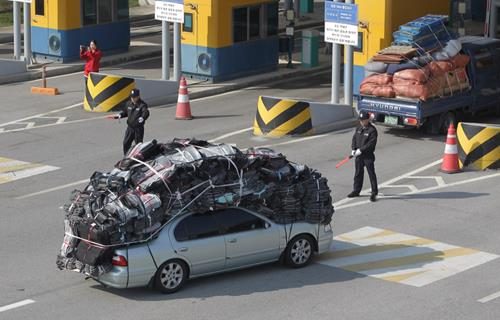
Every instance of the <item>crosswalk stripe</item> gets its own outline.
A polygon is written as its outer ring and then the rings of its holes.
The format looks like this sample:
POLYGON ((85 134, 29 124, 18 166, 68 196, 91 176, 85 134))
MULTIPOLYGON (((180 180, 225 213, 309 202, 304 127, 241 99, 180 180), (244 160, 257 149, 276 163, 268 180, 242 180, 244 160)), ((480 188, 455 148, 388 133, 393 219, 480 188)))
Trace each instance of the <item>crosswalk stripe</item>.
POLYGON ((364 275, 392 282, 420 287, 480 265, 498 258, 498 255, 482 252, 474 249, 461 247, 402 233, 370 227, 365 227, 335 237, 331 251, 319 257, 318 263, 325 265, 363 274, 364 275))
POLYGON ((2 184, 40 174, 60 169, 58 167, 40 164, 21 161, 2 157, 0 157, 0 184, 2 184))
POLYGON ((17 164, 8 166, 4 166, 0 165, 0 173, 5 173, 18 171, 43 166, 39 164, 29 163, 20 163, 22 164, 17 164))

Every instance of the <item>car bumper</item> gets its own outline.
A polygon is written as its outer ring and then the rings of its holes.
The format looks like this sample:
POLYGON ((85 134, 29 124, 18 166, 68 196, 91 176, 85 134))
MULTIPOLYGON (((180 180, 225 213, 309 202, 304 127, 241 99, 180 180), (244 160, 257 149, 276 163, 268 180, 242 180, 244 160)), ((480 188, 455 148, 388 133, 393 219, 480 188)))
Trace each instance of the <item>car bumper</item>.
POLYGON ((325 232, 321 234, 321 236, 318 241, 318 254, 321 254, 329 251, 332 243, 333 241, 333 231, 328 231, 330 232, 325 232))
POLYGON ((113 266, 112 270, 94 279, 103 285, 115 288, 128 288, 128 267, 121 267, 113 266))

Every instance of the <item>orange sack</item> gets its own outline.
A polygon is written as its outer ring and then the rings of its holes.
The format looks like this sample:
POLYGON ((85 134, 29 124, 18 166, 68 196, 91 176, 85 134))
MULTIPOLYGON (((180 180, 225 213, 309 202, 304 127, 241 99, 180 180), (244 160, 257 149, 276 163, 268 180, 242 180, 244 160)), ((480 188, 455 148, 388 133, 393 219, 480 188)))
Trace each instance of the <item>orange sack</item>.
POLYGON ((372 94, 375 96, 380 97, 393 98, 397 95, 396 94, 392 86, 393 85, 381 85, 379 86, 378 86, 374 89, 372 94))
POLYGON ((374 89, 379 85, 372 83, 364 83, 366 84, 361 84, 360 89, 360 93, 364 95, 373 95, 373 93, 374 89))
POLYGON ((420 84, 426 83, 430 75, 430 71, 428 67, 427 66, 419 69, 406 69, 395 73, 393 78, 395 79, 398 78, 398 80, 412 80, 416 82, 417 83, 422 83, 420 84))
POLYGON ((380 85, 386 85, 392 83, 393 77, 390 75, 383 73, 385 74, 378 74, 372 75, 366 78, 362 81, 361 86, 368 83, 380 85))
POLYGON ((430 71, 431 75, 434 76, 439 76, 443 75, 447 72, 452 71, 454 68, 454 63, 451 61, 445 60, 443 61, 433 61, 428 64, 430 71))
POLYGON ((470 61, 470 57, 467 55, 461 54, 459 54, 457 55, 451 59, 451 61, 453 64, 455 68, 463 68, 467 66, 467 65, 470 61))

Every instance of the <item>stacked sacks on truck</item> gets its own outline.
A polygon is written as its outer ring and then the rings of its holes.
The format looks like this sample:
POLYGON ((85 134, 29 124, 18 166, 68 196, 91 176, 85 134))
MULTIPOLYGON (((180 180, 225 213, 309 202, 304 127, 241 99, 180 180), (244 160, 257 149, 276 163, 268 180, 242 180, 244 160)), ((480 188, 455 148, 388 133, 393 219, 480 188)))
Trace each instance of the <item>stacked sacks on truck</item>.
POLYGON ((370 75, 362 82, 360 89, 361 94, 379 97, 417 99, 424 101, 432 98, 455 95, 469 89, 470 85, 466 67, 470 60, 468 56, 460 53, 461 49, 461 41, 445 28, 446 17, 442 16, 428 15, 401 26, 393 35, 394 41, 392 46, 381 51, 369 61, 366 67, 370 75), (384 73, 376 73, 377 69, 384 73))
POLYGON ((111 256, 113 248, 149 241, 175 216, 190 212, 204 213, 221 208, 239 206, 258 211, 278 223, 292 223, 298 221, 325 224, 331 223, 333 212, 331 192, 326 179, 319 173, 305 166, 288 161, 285 156, 270 149, 254 148, 245 152, 226 144, 215 145, 204 141, 192 139, 175 139, 168 143, 150 142, 136 145, 109 173, 97 172, 93 174, 87 187, 83 190, 75 190, 71 195, 69 204, 64 206, 65 214, 65 237, 56 263, 60 269, 74 270, 94 276, 104 273, 111 268, 111 256))

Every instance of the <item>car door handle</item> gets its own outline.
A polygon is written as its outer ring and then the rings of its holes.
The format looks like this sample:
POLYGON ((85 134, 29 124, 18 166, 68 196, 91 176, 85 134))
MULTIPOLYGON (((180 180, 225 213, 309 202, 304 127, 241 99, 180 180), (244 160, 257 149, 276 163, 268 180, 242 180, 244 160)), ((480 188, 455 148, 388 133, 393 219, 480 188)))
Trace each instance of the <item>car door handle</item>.
POLYGON ((179 248, 178 251, 181 252, 187 252, 188 250, 188 248, 186 247, 181 247, 183 248, 179 248))
POLYGON ((237 241, 237 239, 236 238, 228 240, 229 243, 236 243, 237 241))

